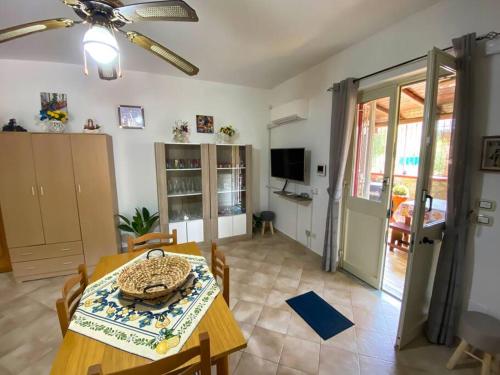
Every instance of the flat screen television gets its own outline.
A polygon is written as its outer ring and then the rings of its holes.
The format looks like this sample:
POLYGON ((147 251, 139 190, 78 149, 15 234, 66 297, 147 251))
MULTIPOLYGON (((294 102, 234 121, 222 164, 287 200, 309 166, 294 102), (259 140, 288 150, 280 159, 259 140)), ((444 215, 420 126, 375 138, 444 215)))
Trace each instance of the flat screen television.
POLYGON ((271 149, 271 176, 273 177, 304 182, 306 177, 305 174, 305 148, 288 148, 286 149, 271 149))

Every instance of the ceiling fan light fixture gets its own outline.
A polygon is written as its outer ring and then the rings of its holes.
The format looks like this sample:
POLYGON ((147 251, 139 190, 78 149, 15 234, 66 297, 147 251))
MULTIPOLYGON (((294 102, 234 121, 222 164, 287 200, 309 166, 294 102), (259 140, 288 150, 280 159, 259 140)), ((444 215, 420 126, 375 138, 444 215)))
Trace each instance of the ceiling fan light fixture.
POLYGON ((108 64, 115 60, 119 53, 119 48, 115 37, 111 31, 105 26, 96 24, 91 26, 89 30, 85 34, 83 40, 84 51, 90 55, 97 63, 104 64, 108 64))

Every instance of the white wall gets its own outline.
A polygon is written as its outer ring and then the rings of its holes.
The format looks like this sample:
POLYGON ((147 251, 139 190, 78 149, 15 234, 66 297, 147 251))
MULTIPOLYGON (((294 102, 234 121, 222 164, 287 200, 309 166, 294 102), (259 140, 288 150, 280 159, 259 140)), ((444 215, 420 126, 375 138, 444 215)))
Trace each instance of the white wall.
MULTIPOLYGON (((331 84, 350 76, 358 77, 424 54, 434 46, 442 48, 450 46, 452 38, 474 31, 479 35, 493 30, 500 31, 500 2, 496 0, 444 0, 437 4, 400 21, 400 22, 337 54, 320 64, 277 86, 272 90, 271 105, 278 105, 295 99, 306 98, 310 99, 310 115, 307 120, 295 123, 272 130, 271 147, 304 146, 312 150, 311 161, 312 170, 316 165, 328 161, 331 107, 331 94, 325 91, 331 84)), ((475 235, 474 246, 469 251, 472 255, 474 274, 470 278, 472 282, 470 301, 471 307, 480 308, 500 318, 500 298, 498 292, 500 277, 497 271, 500 261, 500 238, 498 228, 500 223, 497 219, 495 227, 478 229, 475 235)), ((500 110, 498 104, 500 97, 499 58, 495 55, 482 69, 483 82, 477 97, 484 107, 478 110, 478 119, 483 122, 484 134, 500 134, 500 110), (486 85, 491 76, 492 82, 486 85)), ((323 241, 327 201, 326 187, 328 182, 326 177, 318 177, 312 172, 311 177, 311 188, 318 188, 320 194, 314 197, 313 208, 314 213, 312 227, 317 236, 312 239, 311 248, 321 254, 323 241)), ((499 175, 479 173, 475 177, 480 184, 479 189, 484 197, 500 201, 499 175)), ((307 188, 295 187, 299 191, 307 188)))
POLYGON ((267 132, 265 127, 269 120, 268 97, 269 91, 232 85, 130 71, 125 71, 121 79, 109 82, 99 80, 94 73, 87 77, 83 73, 81 66, 43 62, 0 60, 0 125, 5 123, 13 116, 25 127, 31 131, 39 131, 37 116, 40 106, 40 92, 60 92, 68 94, 69 132, 80 132, 87 118, 95 118, 102 127, 104 132, 113 136, 119 207, 121 213, 130 214, 136 206, 146 206, 156 210, 157 202, 153 142, 172 142, 172 126, 175 120, 188 120, 191 126, 191 142, 215 143, 215 135, 197 134, 194 126, 196 114, 213 115, 216 131, 222 125, 231 124, 238 129, 240 134, 236 142, 250 144, 254 147, 254 203, 256 209, 267 206, 267 192, 265 188, 268 167, 267 156, 267 132), (146 126, 144 130, 118 129, 117 108, 119 104, 144 105, 146 126))

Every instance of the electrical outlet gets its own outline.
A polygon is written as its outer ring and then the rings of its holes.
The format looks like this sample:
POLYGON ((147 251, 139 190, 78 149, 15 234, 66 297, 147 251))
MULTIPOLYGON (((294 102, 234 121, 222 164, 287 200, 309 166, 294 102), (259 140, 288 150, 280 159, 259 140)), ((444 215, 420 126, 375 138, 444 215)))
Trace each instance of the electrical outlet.
POLYGON ((307 237, 310 237, 311 235, 311 231, 309 230, 305 230, 305 233, 307 237))

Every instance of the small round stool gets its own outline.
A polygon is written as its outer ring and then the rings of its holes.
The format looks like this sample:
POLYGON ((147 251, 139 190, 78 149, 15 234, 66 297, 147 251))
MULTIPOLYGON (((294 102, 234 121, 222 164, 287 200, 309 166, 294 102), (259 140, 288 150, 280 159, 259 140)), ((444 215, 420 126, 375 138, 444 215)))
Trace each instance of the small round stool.
POLYGON ((268 224, 270 229, 271 234, 274 234, 273 221, 275 217, 275 213, 271 211, 262 211, 260 215, 260 216, 262 223, 262 233, 260 234, 264 235, 266 226, 266 224, 268 224))
POLYGON ((500 321, 488 315, 478 312, 472 311, 468 311, 463 314, 459 328, 458 335, 462 340, 457 348, 447 363, 447 368, 450 370, 454 368, 464 353, 482 362, 481 375, 490 375, 492 362, 495 356, 500 353, 500 321), (470 351, 471 348, 475 348, 485 353, 481 359, 470 351))

